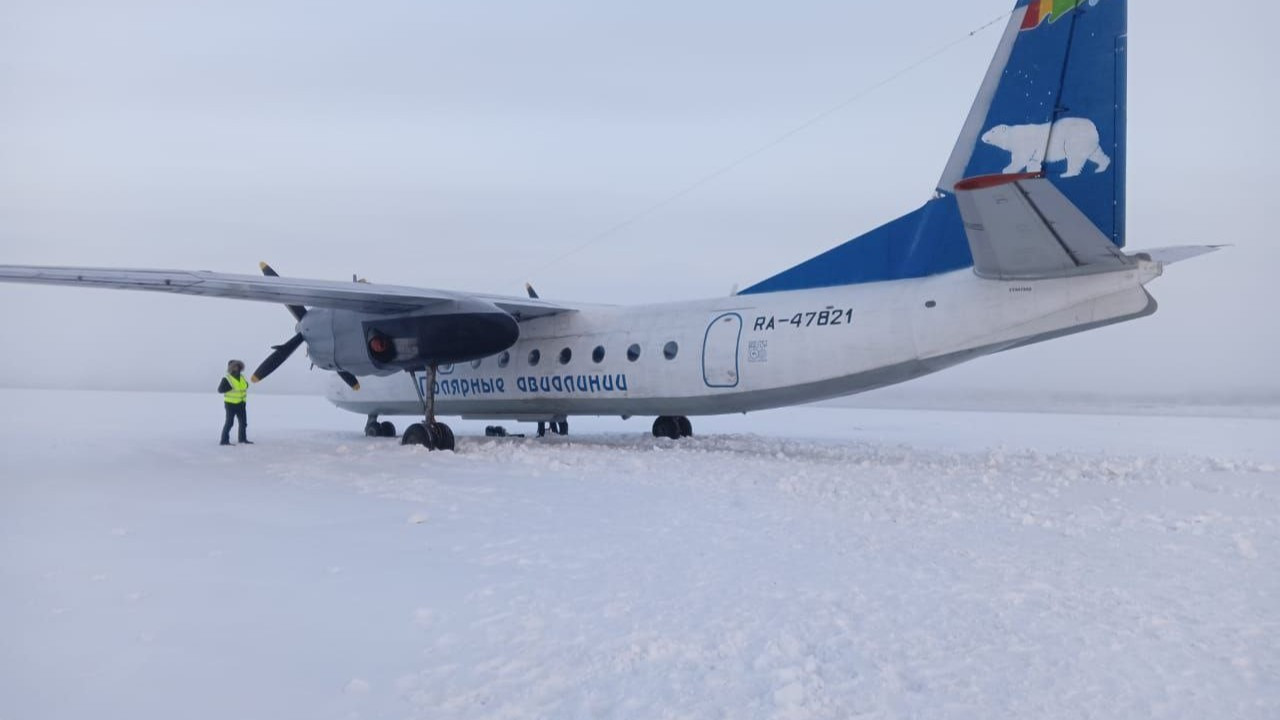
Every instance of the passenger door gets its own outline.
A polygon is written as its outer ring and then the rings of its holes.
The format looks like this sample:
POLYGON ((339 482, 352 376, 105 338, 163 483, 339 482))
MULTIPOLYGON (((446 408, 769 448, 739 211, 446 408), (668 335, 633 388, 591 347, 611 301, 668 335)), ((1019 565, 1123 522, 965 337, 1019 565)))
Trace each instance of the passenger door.
POLYGON ((727 388, 736 387, 739 382, 739 348, 743 325, 743 318, 737 313, 725 313, 715 317, 708 326, 704 337, 703 358, 703 375, 706 386, 716 388, 727 388))

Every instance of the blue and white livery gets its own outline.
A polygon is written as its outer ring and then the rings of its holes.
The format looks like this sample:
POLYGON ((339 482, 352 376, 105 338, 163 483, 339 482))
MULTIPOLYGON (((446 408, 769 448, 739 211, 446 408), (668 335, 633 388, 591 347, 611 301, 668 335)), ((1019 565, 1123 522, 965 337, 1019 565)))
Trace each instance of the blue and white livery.
POLYGON ((452 449, 453 435, 436 414, 482 419, 549 422, 562 432, 573 415, 657 416, 653 434, 678 438, 692 432, 689 416, 746 412, 848 395, 912 379, 984 355, 1149 315, 1157 308, 1144 286, 1162 273, 1165 264, 1214 249, 1203 247, 1125 254, 1127 3, 1123 0, 1019 0, 932 199, 919 209, 727 297, 630 307, 604 306, 485 295, 383 285, 283 279, 264 265, 265 277, 214 273, 3 266, 0 280, 138 289, 285 303, 298 320, 297 335, 274 352, 254 376, 260 380, 303 343, 313 364, 342 376, 329 397, 338 407, 368 416, 370 435, 389 431, 381 416, 425 414, 427 420, 405 430, 405 441, 452 449))

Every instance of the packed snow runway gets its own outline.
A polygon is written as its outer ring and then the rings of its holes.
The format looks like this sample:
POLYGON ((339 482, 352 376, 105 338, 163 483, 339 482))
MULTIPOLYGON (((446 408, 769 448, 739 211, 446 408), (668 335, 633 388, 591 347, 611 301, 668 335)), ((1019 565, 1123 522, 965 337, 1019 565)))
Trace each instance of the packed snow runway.
POLYGON ((0 459, 0 718, 1239 718, 1280 718, 1280 419, 1153 417, 805 408, 741 417, 693 420, 698 437, 677 443, 648 436, 649 419, 573 420, 569 438, 491 440, 477 436, 485 423, 457 423, 458 453, 435 453, 361 435, 363 418, 340 412, 318 398, 255 396, 250 405, 251 447, 217 447, 222 411, 218 395, 1 390, 0 459))

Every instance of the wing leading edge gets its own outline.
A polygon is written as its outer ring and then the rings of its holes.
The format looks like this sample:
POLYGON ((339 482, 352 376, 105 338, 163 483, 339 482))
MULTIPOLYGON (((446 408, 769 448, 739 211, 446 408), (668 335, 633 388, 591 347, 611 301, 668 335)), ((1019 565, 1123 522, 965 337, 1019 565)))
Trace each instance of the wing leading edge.
POLYGON ((518 321, 573 311, 574 308, 535 299, 469 293, 383 284, 290 278, 197 271, 0 265, 0 282, 88 287, 165 292, 178 294, 228 298, 380 314, 396 314, 425 309, 437 304, 463 300, 478 300, 491 303, 514 317, 518 321))

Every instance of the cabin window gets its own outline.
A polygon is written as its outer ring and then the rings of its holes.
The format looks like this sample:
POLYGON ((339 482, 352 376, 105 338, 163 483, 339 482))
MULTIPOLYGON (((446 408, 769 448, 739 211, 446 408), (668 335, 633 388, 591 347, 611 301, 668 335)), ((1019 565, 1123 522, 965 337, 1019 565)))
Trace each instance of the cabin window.
POLYGON ((593 362, 599 364, 604 360, 605 356, 605 348, 602 346, 597 346, 593 351, 592 356, 593 362))
POLYGON ((930 309, 936 307, 937 303, 933 300, 930 300, 925 303, 925 307, 930 309))
POLYGON ((678 344, 674 341, 669 341, 664 346, 663 351, 664 357, 668 360, 674 360, 677 356, 679 349, 678 344))
POLYGON ((540 352, 538 349, 534 349, 529 352, 528 359, 528 364, 531 366, 536 366, 540 361, 540 352))
POLYGON ((627 357, 629 361, 634 362, 640 358, 641 354, 641 348, 639 344, 631 344, 627 351, 627 357))
POLYGON ((559 352, 559 360, 560 364, 564 365, 568 364, 571 360, 572 356, 572 352, 570 348, 566 347, 559 352))
POLYGON ((498 362, 498 367, 504 368, 508 366, 510 361, 510 352, 504 350, 499 357, 498 362))

